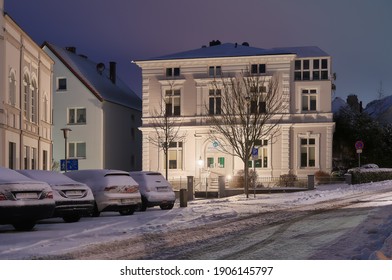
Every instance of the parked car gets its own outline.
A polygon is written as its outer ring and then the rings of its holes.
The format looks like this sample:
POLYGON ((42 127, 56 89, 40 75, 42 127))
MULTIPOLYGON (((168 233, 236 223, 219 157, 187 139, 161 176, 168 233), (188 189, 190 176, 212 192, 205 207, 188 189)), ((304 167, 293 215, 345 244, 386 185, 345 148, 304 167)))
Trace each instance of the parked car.
POLYGON ((362 165, 361 168, 368 169, 377 169, 380 167, 376 164, 369 163, 369 164, 362 165))
POLYGON ((159 172, 139 171, 130 172, 131 177, 139 184, 139 190, 141 194, 142 198, 142 203, 140 209, 141 211, 145 211, 149 207, 160 206, 161 209, 164 210, 172 209, 174 205, 175 201, 175 194, 171 185, 159 172))
POLYGON ((359 171, 365 169, 377 169, 380 167, 376 164, 369 163, 369 164, 362 165, 361 167, 357 167, 349 169, 348 172, 349 173, 351 173, 355 171, 359 171))
POLYGON ((11 169, 0 167, 0 224, 12 224, 16 230, 32 230, 38 220, 44 219, 52 217, 55 207, 55 203, 52 190, 47 183, 31 179, 11 169))
POLYGON ((118 170, 98 169, 91 169, 89 170, 81 170, 68 172, 64 174, 74 180, 84 183, 90 187, 94 195, 95 201, 95 205, 93 213, 95 217, 99 216, 102 211, 117 211, 122 215, 132 215, 141 202, 141 197, 138 184, 131 177, 128 172, 118 170))
POLYGON ((49 184, 53 191, 53 197, 56 205, 53 217, 61 217, 66 222, 78 222, 82 216, 91 216, 93 211, 95 202, 93 194, 90 188, 85 184, 75 181, 61 173, 53 171, 37 170, 18 170, 18 172, 32 179, 43 181, 49 184))

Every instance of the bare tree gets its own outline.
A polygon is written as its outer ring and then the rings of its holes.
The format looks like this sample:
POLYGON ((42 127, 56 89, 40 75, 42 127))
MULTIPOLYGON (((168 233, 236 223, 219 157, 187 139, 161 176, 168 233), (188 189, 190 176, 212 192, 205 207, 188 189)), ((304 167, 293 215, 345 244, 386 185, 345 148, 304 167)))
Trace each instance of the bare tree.
POLYGON ((223 152, 238 157, 243 161, 245 177, 245 193, 248 198, 249 193, 248 169, 248 162, 251 157, 252 150, 256 143, 263 139, 268 138, 272 140, 275 138, 278 132, 278 125, 282 120, 284 111, 288 106, 283 97, 279 86, 277 77, 252 75, 243 72, 235 77, 222 78, 220 81, 215 80, 213 84, 216 89, 220 91, 221 98, 219 114, 214 114, 210 113, 207 120, 211 127, 209 134, 210 140, 219 142, 219 149, 223 152))
POLYGON ((182 118, 180 115, 180 108, 173 102, 173 98, 171 98, 177 94, 171 88, 169 91, 171 92, 161 99, 161 103, 159 108, 155 108, 151 115, 149 125, 155 130, 154 136, 149 137, 149 141, 154 145, 163 150, 165 159, 165 176, 168 180, 168 166, 169 168, 168 155, 169 149, 173 143, 185 141, 186 133, 180 133, 180 129, 182 124, 182 118))

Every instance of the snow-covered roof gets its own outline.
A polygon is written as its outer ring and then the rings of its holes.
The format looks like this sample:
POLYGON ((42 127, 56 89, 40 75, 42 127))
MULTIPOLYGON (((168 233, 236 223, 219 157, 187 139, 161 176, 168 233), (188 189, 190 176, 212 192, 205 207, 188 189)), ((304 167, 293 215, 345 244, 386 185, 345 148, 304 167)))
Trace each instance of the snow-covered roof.
POLYGON ((100 101, 107 101, 141 111, 142 101, 119 77, 115 77, 117 82, 113 83, 110 78, 109 66, 100 73, 97 69, 97 63, 90 60, 87 57, 79 55, 75 53, 59 47, 47 42, 45 42, 43 46, 47 46, 60 60, 100 101))
POLYGON ((281 55, 288 54, 295 54, 298 58, 315 57, 325 57, 329 56, 328 54, 316 46, 292 47, 275 48, 267 49, 258 48, 249 46, 231 43, 225 43, 223 44, 186 51, 162 56, 149 59, 146 61, 155 60, 167 60, 186 59, 209 58, 228 57, 251 56, 281 55))

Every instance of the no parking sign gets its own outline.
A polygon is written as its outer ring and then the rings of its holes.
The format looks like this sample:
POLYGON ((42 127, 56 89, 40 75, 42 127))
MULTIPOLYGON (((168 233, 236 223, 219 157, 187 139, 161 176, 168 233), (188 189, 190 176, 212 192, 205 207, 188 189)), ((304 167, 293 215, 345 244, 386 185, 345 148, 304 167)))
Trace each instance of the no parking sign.
POLYGON ((363 141, 359 141, 361 140, 357 141, 356 140, 355 147, 357 151, 357 153, 362 153, 363 147, 364 149, 364 145, 363 141))

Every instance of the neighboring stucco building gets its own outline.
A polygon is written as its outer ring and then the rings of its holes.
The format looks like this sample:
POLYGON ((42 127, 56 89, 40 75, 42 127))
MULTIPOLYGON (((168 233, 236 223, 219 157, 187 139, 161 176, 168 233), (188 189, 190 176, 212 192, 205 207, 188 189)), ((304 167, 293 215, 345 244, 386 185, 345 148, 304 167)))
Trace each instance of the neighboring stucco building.
POLYGON ((234 175, 244 167, 240 159, 220 152, 216 147, 217 143, 212 143, 207 137, 209 129, 205 119, 208 114, 216 114, 221 111, 216 108, 220 103, 219 97, 214 93, 213 80, 223 74, 232 76, 242 72, 249 75, 278 76, 279 88, 287 106, 283 120, 279 127, 279 136, 275 139, 260 139, 259 160, 251 163, 261 177, 274 177, 291 172, 301 177, 319 170, 330 172, 332 168, 332 143, 334 128, 333 116, 331 110, 331 57, 318 47, 302 47, 263 49, 251 47, 246 43, 241 45, 229 43, 223 44, 215 43, 207 47, 135 62, 142 69, 143 85, 143 123, 141 128, 143 135, 143 170, 156 170, 164 173, 164 153, 149 141, 155 133, 152 127, 154 110, 160 110, 160 106, 166 106, 172 115, 181 117, 181 134, 186 136, 184 141, 172 143, 169 152, 169 179, 184 177, 191 175, 197 178, 206 171, 212 177, 222 175, 234 175))
POLYGON ((53 158, 56 163, 65 158, 65 140, 61 128, 67 128, 71 129, 68 140, 68 159, 78 159, 78 169, 85 169, 103 168, 127 170, 141 170, 141 134, 138 128, 141 124, 141 99, 126 85, 116 76, 116 62, 110 62, 110 67, 105 67, 104 63, 96 63, 90 60, 84 55, 77 54, 75 47, 61 48, 45 42, 42 49, 55 61, 53 80, 53 158))
POLYGON ((0 166, 15 169, 38 169, 51 170, 52 155, 52 133, 51 129, 52 121, 51 117, 52 105, 52 75, 53 61, 17 24, 9 15, 4 14, 3 1, 0 1, 0 166))

